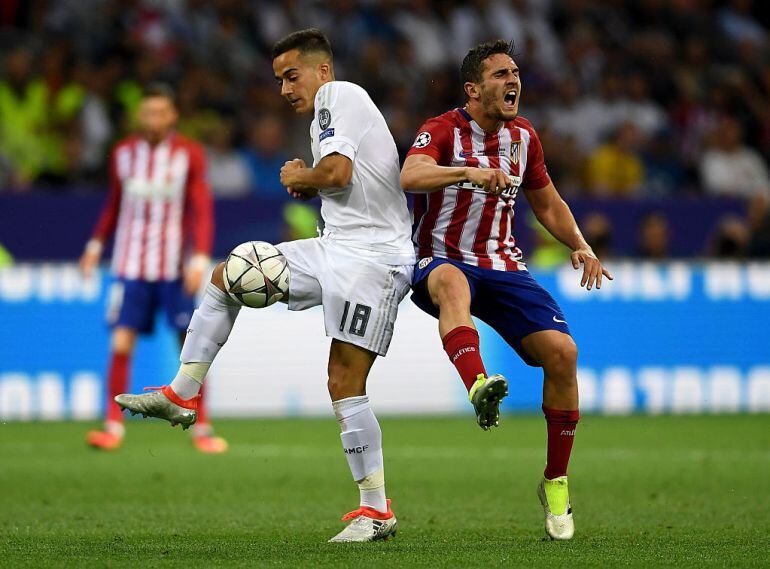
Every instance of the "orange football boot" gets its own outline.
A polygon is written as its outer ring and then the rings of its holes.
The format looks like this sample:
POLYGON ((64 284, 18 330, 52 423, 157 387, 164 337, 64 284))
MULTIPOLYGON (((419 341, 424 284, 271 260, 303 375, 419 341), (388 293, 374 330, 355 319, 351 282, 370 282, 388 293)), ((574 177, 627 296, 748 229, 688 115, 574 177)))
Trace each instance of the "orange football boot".
POLYGON ((208 454, 218 454, 226 452, 229 446, 226 440, 221 437, 214 436, 213 429, 209 423, 198 423, 193 428, 192 443, 198 451, 208 454))
POLYGON ((88 445, 94 448, 102 450, 116 450, 121 446, 123 437, 117 434, 104 430, 92 430, 87 433, 86 440, 88 445))

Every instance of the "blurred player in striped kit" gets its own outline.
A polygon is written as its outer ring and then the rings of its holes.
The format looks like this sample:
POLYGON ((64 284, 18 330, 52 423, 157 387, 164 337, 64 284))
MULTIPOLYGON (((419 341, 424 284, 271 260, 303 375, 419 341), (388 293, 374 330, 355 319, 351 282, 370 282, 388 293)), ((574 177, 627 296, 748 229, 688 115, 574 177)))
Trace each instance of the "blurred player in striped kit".
MULTIPOLYGON (((115 234, 112 270, 115 280, 111 290, 107 319, 112 329, 110 362, 108 376, 105 428, 87 433, 87 443, 95 448, 110 450, 120 447, 125 432, 122 413, 113 400, 114 396, 127 390, 130 362, 137 335, 153 331, 156 312, 162 309, 170 327, 178 332, 182 343, 194 309, 194 297, 209 266, 213 229, 213 215, 204 150, 199 144, 174 133, 174 127, 178 116, 173 91, 165 84, 153 84, 145 91, 138 113, 139 132, 120 141, 114 148, 110 162, 110 188, 105 206, 80 261, 81 270, 88 277, 100 260, 104 244, 115 234)), ((214 436, 204 410, 200 415, 191 440, 201 452, 220 453, 227 449, 226 440, 214 436)))

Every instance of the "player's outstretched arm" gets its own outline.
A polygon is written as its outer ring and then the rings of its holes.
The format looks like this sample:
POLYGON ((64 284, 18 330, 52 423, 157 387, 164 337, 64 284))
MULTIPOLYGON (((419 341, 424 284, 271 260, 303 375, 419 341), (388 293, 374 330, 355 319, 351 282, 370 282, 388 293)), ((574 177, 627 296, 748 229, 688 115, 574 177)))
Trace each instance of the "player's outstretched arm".
POLYGON ((549 182, 544 188, 533 190, 525 188, 525 194, 539 222, 556 238, 572 250, 571 259, 574 268, 579 270, 581 263, 584 269, 580 284, 590 290, 595 284, 597 288, 601 288, 603 276, 612 281, 612 276, 602 264, 584 238, 568 206, 558 193, 553 183, 549 182))
POLYGON ((433 157, 423 154, 415 154, 407 157, 401 170, 400 183, 403 190, 412 193, 429 193, 453 184, 468 180, 467 169, 463 167, 456 167, 440 166, 433 157))
POLYGON ((318 189, 332 188, 336 189, 343 188, 349 185, 352 178, 352 161, 346 156, 337 153, 333 153, 326 156, 313 168, 308 168, 302 159, 296 159, 286 162, 280 172, 281 183, 292 191, 310 196, 317 194, 318 189))
POLYGON ((510 179, 502 170, 498 169, 471 167, 454 167, 438 165, 433 157, 423 154, 414 154, 407 157, 401 171, 400 182, 403 190, 412 193, 429 193, 453 184, 461 184, 467 182, 476 187, 498 196, 506 187, 510 187, 512 183, 510 179))

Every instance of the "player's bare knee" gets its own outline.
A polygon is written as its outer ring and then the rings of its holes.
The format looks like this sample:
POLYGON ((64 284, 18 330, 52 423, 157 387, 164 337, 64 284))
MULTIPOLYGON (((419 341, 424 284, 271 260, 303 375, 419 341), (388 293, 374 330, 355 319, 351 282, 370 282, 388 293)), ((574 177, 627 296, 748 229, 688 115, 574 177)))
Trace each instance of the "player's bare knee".
POLYGON ((211 280, 210 282, 223 291, 226 291, 224 281, 224 269, 225 263, 220 261, 215 267, 212 273, 211 280))
POLYGON ((441 308, 450 307, 466 306, 470 304, 470 291, 468 282, 464 274, 458 269, 450 265, 445 264, 431 272, 428 278, 428 288, 433 303, 441 308))
POLYGON ((327 385, 332 401, 365 394, 366 371, 361 369, 356 365, 354 360, 342 357, 334 357, 330 359, 328 366, 328 378, 327 385))
POLYGON ((328 364, 327 370, 328 374, 327 387, 332 400, 336 400, 334 396, 341 392, 346 384, 346 367, 343 362, 338 361, 334 358, 331 358, 328 364))
POLYGON ((129 355, 133 352, 136 334, 131 330, 123 328, 116 328, 113 332, 111 338, 111 349, 113 353, 124 355, 129 355))
POLYGON ((364 382, 361 382, 354 374, 337 371, 335 374, 330 373, 327 384, 328 389, 332 402, 349 397, 353 397, 365 394, 365 389, 364 382))
POLYGON ((339 394, 343 392, 344 383, 338 377, 330 376, 327 381, 327 388, 332 401, 335 401, 341 398, 339 394))
POLYGON ((547 375, 555 378, 559 377, 564 378, 573 378, 575 375, 578 353, 577 347, 574 340, 568 336, 553 346, 544 359, 543 366, 547 375))
POLYGON ((131 355, 133 352, 133 344, 122 344, 112 343, 112 353, 120 355, 131 355))

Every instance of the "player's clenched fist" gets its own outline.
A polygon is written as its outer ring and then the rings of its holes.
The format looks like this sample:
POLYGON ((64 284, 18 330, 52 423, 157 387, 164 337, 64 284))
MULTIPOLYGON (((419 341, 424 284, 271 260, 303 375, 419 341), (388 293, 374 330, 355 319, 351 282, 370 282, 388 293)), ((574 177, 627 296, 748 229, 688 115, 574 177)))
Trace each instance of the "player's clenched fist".
POLYGON ((494 195, 499 195, 507 188, 512 187, 512 182, 508 175, 500 169, 469 167, 467 174, 468 181, 476 185, 483 187, 484 191, 494 195))
POLYGON ((302 168, 306 168, 306 163, 301 159, 297 158, 292 160, 287 161, 281 169, 280 172, 280 181, 285 187, 293 186, 295 179, 293 175, 296 171, 302 168))
POLYGON ((286 162, 280 171, 280 181, 287 189, 287 193, 294 198, 305 201, 313 197, 315 194, 303 185, 298 183, 296 173, 299 170, 306 167, 304 160, 298 158, 286 162))

